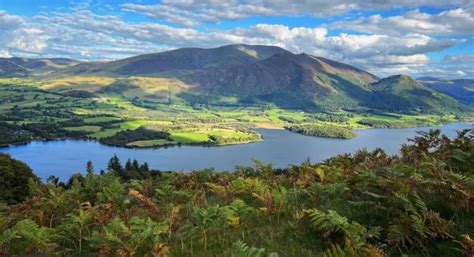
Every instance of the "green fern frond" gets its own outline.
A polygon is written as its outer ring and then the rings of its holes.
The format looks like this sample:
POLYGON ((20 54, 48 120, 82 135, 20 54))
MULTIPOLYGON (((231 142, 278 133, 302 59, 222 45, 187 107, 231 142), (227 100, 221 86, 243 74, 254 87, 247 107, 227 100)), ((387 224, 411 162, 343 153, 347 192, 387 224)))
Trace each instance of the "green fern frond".
POLYGON ((232 245, 232 256, 235 257, 278 257, 278 253, 269 253, 263 248, 257 248, 248 246, 247 244, 242 241, 239 240, 232 245))

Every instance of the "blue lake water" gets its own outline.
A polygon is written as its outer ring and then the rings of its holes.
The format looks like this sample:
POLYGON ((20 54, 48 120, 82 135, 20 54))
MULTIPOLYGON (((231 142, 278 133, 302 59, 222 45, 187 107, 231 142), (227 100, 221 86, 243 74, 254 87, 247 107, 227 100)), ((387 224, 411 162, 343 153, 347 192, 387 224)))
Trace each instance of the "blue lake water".
POLYGON ((217 147, 190 146, 150 149, 134 149, 106 146, 93 141, 75 140, 66 140, 42 142, 38 141, 23 145, 17 145, 0 148, 0 152, 6 153, 28 164, 40 178, 45 179, 51 175, 55 175, 64 181, 77 172, 84 173, 87 160, 92 160, 97 171, 105 168, 109 159, 115 154, 124 162, 129 158, 134 158, 141 162, 148 162, 151 168, 162 170, 168 170, 187 171, 208 168, 214 168, 218 170, 233 170, 236 165, 253 165, 252 159, 257 159, 266 163, 273 163, 275 167, 286 167, 291 164, 299 164, 308 158, 313 162, 321 161, 337 154, 352 153, 361 148, 374 149, 378 147, 385 149, 389 154, 397 154, 402 143, 406 143, 408 138, 412 138, 416 135, 416 131, 427 131, 434 128, 441 129, 443 133, 451 137, 455 136, 457 130, 473 128, 472 124, 459 123, 436 127, 409 128, 403 129, 370 129, 357 131, 358 136, 349 140, 321 138, 301 135, 282 130, 257 129, 263 135, 264 141, 255 143, 217 147))

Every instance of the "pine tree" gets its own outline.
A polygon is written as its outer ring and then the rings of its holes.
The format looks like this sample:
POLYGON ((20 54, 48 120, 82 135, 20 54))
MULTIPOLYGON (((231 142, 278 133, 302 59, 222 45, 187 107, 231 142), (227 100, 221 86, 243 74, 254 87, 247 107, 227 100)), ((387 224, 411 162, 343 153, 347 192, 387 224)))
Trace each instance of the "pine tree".
POLYGON ((147 162, 145 162, 145 163, 141 165, 139 169, 140 173, 143 178, 149 178, 151 176, 149 166, 147 162))
POLYGON ((137 160, 135 159, 134 158, 132 165, 133 169, 137 171, 140 169, 139 166, 139 164, 137 160))
POLYGON ((107 169, 115 174, 120 177, 123 177, 124 173, 123 167, 122 166, 118 157, 114 154, 114 156, 109 160, 107 169))
POLYGON ((141 165, 140 170, 144 172, 148 172, 150 171, 149 166, 147 162, 145 162, 145 163, 141 165))
POLYGON ((94 167, 92 161, 89 160, 87 163, 86 168, 87 175, 93 175, 94 173, 94 167))
POLYGON ((126 163, 125 166, 125 171, 128 172, 132 169, 132 163, 130 158, 129 158, 126 163))

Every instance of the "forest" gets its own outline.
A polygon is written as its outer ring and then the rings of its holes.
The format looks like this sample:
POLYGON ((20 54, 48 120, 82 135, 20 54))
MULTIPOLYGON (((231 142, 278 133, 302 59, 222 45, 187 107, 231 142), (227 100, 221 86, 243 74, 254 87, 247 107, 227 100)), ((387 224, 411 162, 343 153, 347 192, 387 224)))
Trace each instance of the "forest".
POLYGON ((321 125, 310 125, 293 125, 285 127, 287 129, 292 132, 298 133, 306 135, 322 137, 336 138, 345 139, 349 139, 355 137, 356 135, 352 130, 347 128, 341 127, 336 127, 321 125))
POLYGON ((4 154, 0 155, 1 180, 0 185, 0 256, 274 256, 349 256, 353 257, 412 256, 463 256, 470 257, 474 255, 474 172, 474 134, 472 130, 459 131, 457 137, 450 139, 436 130, 419 134, 401 147, 399 155, 390 156, 380 149, 336 156, 320 163, 305 162, 282 170, 256 161, 254 167, 236 167, 235 172, 217 172, 211 169, 189 172, 167 172, 151 169, 147 164, 132 160, 123 161, 116 156, 111 157, 106 170, 96 171, 92 162, 88 162, 83 173, 74 175, 66 183, 54 178, 41 182, 27 165, 4 154))

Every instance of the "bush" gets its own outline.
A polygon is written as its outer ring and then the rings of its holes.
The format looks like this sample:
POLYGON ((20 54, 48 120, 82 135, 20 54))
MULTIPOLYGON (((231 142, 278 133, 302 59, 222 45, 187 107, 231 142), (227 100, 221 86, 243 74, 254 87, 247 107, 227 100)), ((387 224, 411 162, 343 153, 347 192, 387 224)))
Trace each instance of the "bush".
POLYGON ((13 159, 7 154, 0 153, 0 201, 9 204, 13 204, 18 203, 22 201, 29 196, 29 180, 33 179, 37 181, 38 179, 32 172, 31 168, 23 162, 13 159))

